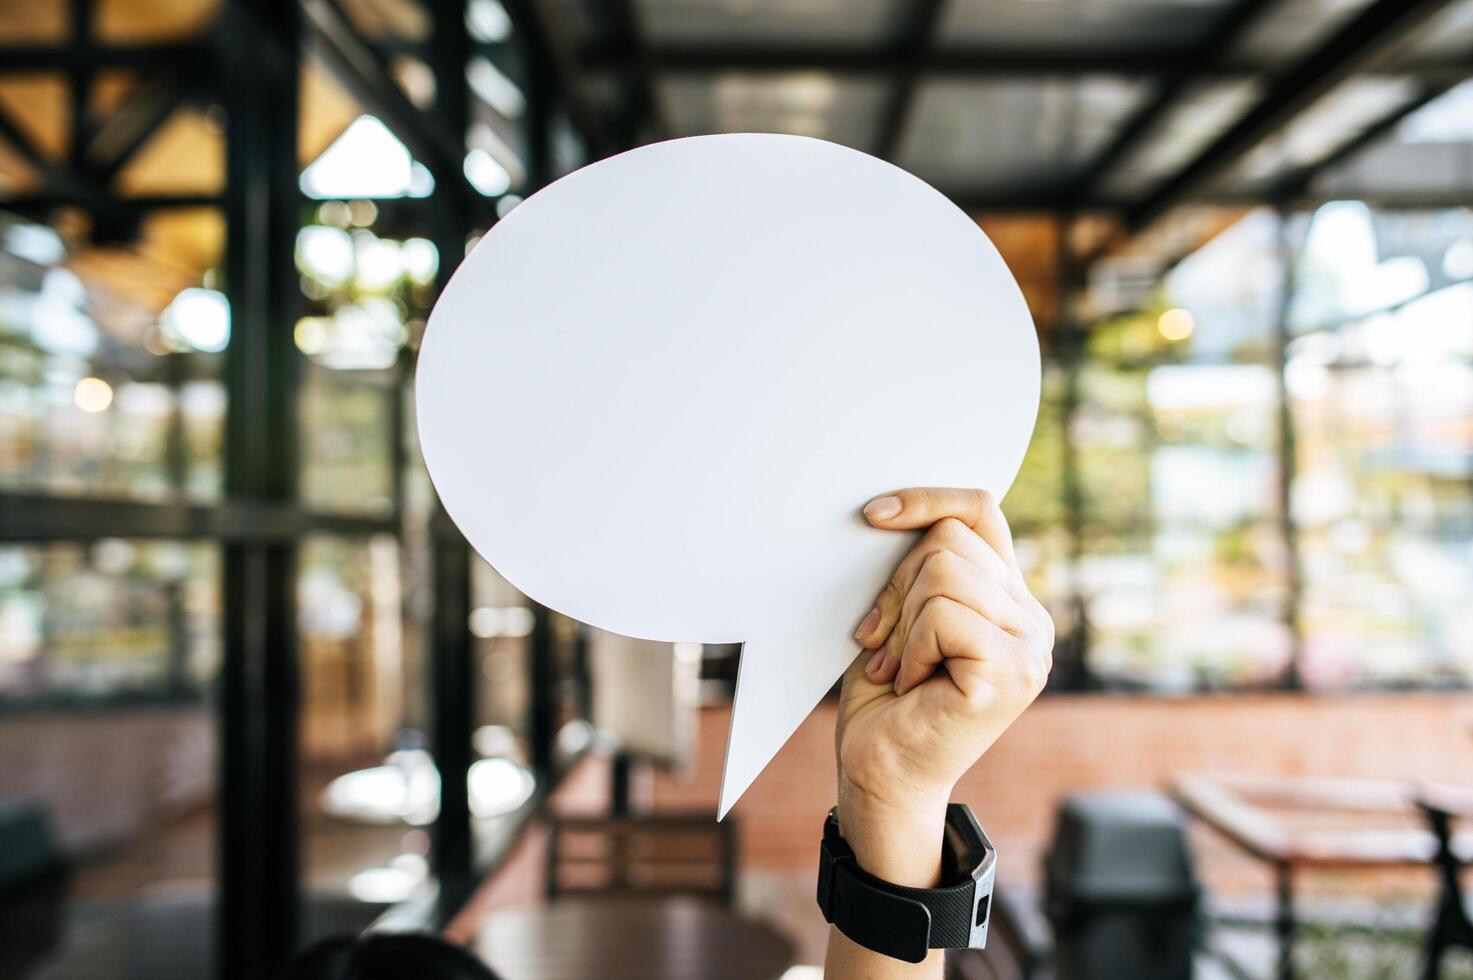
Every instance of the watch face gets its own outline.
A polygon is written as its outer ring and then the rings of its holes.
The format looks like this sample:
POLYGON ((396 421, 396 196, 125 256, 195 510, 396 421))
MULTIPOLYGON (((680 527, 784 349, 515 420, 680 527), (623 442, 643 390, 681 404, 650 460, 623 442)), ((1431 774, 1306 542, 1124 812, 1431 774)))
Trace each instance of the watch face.
POLYGON ((945 826, 948 849, 957 863, 959 872, 980 881, 983 874, 991 871, 995 863, 995 850, 970 809, 964 805, 950 804, 945 826))

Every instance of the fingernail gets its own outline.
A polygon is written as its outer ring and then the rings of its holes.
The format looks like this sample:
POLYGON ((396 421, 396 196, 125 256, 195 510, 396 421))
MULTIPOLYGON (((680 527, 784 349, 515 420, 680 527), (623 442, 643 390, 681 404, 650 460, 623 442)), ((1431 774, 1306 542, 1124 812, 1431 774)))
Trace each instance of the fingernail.
POLYGON ((878 669, 883 659, 883 650, 875 652, 868 662, 866 668, 867 673, 872 674, 878 669))
POLYGON ((872 500, 864 507, 864 514, 871 519, 885 520, 896 516, 902 509, 901 500, 895 496, 882 496, 872 500))
POLYGON ((857 637, 863 637, 869 634, 877 627, 880 620, 880 611, 876 608, 871 610, 863 620, 857 629, 855 635, 857 637))

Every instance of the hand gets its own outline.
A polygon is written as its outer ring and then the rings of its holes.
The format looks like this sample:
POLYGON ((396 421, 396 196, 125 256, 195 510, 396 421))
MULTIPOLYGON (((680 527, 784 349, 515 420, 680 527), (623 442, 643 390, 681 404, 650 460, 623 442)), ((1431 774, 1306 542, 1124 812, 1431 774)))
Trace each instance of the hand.
POLYGON ((945 810, 955 783, 1041 692, 1051 666, 1054 630, 1046 610, 1029 592, 1019 571, 1007 522, 993 497, 982 490, 908 489, 873 499, 864 510, 871 525, 888 530, 930 529, 902 561, 856 635, 865 649, 844 677, 836 735, 840 829, 866 871, 897 884, 930 887, 938 882, 945 810))

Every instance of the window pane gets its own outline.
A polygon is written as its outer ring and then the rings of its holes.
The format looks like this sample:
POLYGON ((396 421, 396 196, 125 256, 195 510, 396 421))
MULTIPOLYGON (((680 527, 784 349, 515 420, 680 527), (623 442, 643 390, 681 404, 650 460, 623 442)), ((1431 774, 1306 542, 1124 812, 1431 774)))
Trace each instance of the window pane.
POLYGON ((118 269, 132 269, 140 278, 177 283, 199 256, 174 261, 170 249, 181 229, 208 236, 214 213, 184 213, 147 221, 137 250, 120 250, 115 267, 70 260, 63 240, 52 229, 0 214, 0 489, 160 501, 180 496, 210 500, 219 494, 220 442, 225 400, 218 380, 222 351, 229 340, 229 311, 222 293, 192 285, 176 293, 121 289, 118 269), (166 271, 156 255, 170 257, 166 271))
POLYGON ((432 302, 439 257, 434 245, 424 238, 394 238, 381 228, 374 203, 328 201, 317 207, 317 223, 306 225, 297 235, 296 260, 307 311, 294 327, 294 342, 306 361, 299 404, 303 499, 310 507, 328 511, 375 514, 392 512, 395 502, 395 439, 400 417, 402 355, 412 336, 421 332, 432 302))
POLYGON ((1084 509, 1089 518, 1119 529, 1144 527, 1150 518, 1151 494, 1145 371, 1092 363, 1080 369, 1078 381, 1079 403, 1068 432, 1077 456, 1084 509))
POLYGON ((1090 667, 1106 683, 1178 690, 1272 683, 1286 666, 1290 647, 1288 630, 1280 620, 1284 589, 1282 549, 1276 525, 1250 524, 1217 530, 1184 526, 1159 530, 1146 539, 1097 526, 1086 531, 1079 575, 1086 611, 1090 667))
POLYGON ((424 666, 406 623, 399 544, 390 536, 353 539, 317 535, 304 541, 299 561, 298 589, 301 686, 300 799, 304 885, 313 928, 329 931, 361 930, 387 907, 420 891, 428 882, 428 832, 438 804, 438 779, 427 752, 424 731, 424 666))
POLYGON ((1306 680, 1320 687, 1473 677, 1473 612, 1466 600, 1473 591, 1473 549, 1468 545, 1473 509, 1467 460, 1473 453, 1473 367, 1463 360, 1401 365, 1313 367, 1299 361, 1294 368, 1294 406, 1298 440, 1298 471, 1293 500, 1302 538, 1306 680))
POLYGON ((0 548, 0 828, 30 841, 43 871, 8 898, 23 905, 30 923, 24 934, 10 930, 5 962, 24 964, 19 975, 57 978, 136 976, 209 976, 212 968, 211 931, 215 868, 216 717, 209 696, 219 658, 219 565, 216 545, 184 542, 103 540, 90 545, 75 543, 0 548), (64 888, 54 869, 63 852, 68 870, 64 888))
POLYGON ((219 657, 219 566, 217 549, 210 544, 110 539, 91 544, 73 543, 0 548, 0 700, 18 704, 69 702, 106 704, 121 701, 161 701, 197 697, 213 676, 219 657))
POLYGON ((324 511, 374 514, 391 512, 393 507, 393 411, 398 393, 392 371, 386 376, 363 377, 359 372, 342 372, 311 364, 304 372, 300 406, 302 445, 302 499, 310 507, 324 511))

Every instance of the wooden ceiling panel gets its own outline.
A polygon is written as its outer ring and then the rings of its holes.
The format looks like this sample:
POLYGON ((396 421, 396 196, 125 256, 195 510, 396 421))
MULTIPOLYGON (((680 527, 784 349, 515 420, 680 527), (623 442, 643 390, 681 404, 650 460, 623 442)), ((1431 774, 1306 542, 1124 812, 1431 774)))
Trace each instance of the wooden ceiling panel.
POLYGON ((108 41, 149 42, 184 38, 201 32, 218 17, 223 0, 93 0, 96 4, 94 25, 97 36, 108 41))
POLYGON ((301 75, 300 114, 298 142, 299 159, 304 167, 313 161, 356 119, 366 111, 317 60, 313 59, 308 61, 301 75))
POLYGON ((414 40, 423 40, 429 36, 431 22, 424 8, 415 0, 342 0, 341 5, 350 18, 366 36, 374 39, 389 37, 414 40))
POLYGON ((117 185, 123 197, 154 194, 207 194, 223 192, 225 173, 224 142, 222 128, 216 120, 195 109, 186 108, 176 112, 118 175, 117 185))
POLYGON ((975 218, 992 241, 1017 280, 1040 334, 1054 330, 1058 316, 1058 288, 1059 222, 1051 215, 984 215, 975 218))
POLYGON ((66 0, 0 0, 0 35, 9 43, 37 43, 56 42, 65 39, 69 31, 69 21, 66 0))
POLYGON ((0 140, 0 192, 8 196, 15 196, 38 192, 42 183, 36 169, 4 140, 0 140))
POLYGON ((89 112, 93 119, 101 119, 115 112, 142 87, 142 80, 138 74, 132 71, 114 70, 101 71, 95 76, 89 97, 89 112))
POLYGON ((61 73, 27 73, 0 77, 0 106, 33 143, 41 153, 53 159, 61 160, 66 155, 70 117, 67 80, 61 73))
POLYGON ((74 254, 67 265, 84 281, 96 307, 93 311, 100 326, 118 336, 126 336, 154 322, 181 289, 199 284, 207 272, 219 265, 223 254, 225 231, 224 218, 215 208, 155 213, 144 220, 137 243, 118 247, 87 247, 74 254))

